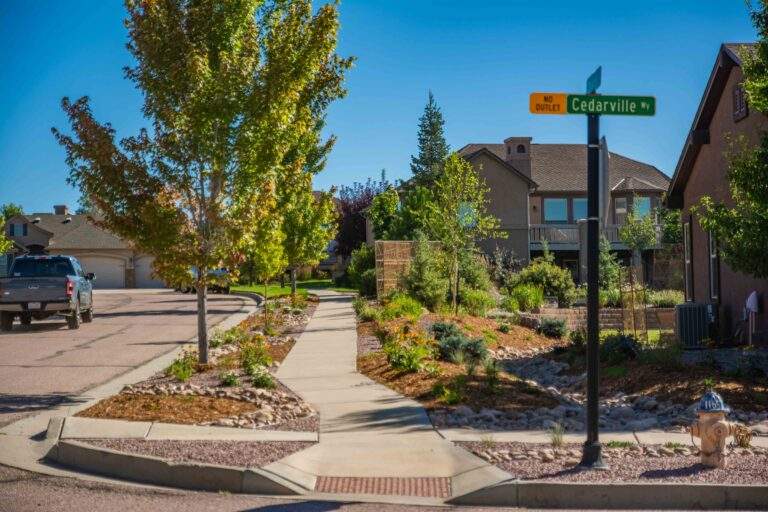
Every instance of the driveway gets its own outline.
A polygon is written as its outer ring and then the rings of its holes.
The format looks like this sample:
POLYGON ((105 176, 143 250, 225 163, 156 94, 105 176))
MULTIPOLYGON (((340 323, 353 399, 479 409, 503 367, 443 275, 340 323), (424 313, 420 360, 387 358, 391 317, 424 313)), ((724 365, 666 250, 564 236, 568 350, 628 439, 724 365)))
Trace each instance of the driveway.
MULTIPOLYGON (((95 316, 93 323, 82 324, 80 330, 69 330, 63 318, 31 323, 30 327, 14 324, 13 332, 0 333, 0 427, 26 415, 60 404, 70 402, 81 393, 130 370, 196 337, 196 299, 194 295, 185 295, 162 290, 101 290, 94 292, 95 316)), ((228 295, 210 295, 209 300, 208 326, 215 326, 232 314, 242 311, 250 299, 228 295)))

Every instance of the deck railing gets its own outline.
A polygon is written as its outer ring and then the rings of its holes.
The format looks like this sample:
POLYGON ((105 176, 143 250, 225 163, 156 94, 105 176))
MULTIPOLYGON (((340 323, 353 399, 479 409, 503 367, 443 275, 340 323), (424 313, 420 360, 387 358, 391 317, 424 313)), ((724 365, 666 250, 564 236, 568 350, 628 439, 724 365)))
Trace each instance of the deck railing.
MULTIPOLYGON (((575 224, 538 224, 536 225, 531 225, 529 231, 529 241, 532 243, 540 243, 544 240, 550 244, 579 244, 579 226, 575 224)), ((614 244, 622 244, 619 235, 619 225, 607 225, 602 230, 602 234, 606 237, 608 241, 614 244)), ((660 226, 657 226, 657 232, 660 236, 660 226)))

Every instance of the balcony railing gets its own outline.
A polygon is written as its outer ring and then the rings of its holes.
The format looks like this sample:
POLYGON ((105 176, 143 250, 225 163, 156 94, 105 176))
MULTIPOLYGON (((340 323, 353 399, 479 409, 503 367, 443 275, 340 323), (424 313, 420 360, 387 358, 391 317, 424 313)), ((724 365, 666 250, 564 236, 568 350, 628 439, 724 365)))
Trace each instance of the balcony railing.
MULTIPOLYGON (((575 224, 540 224, 536 225, 531 225, 529 231, 529 242, 535 244, 540 244, 543 240, 554 246, 561 244, 567 244, 578 245, 580 241, 579 226, 575 224)), ((607 225, 602 229, 602 233, 610 243, 617 245, 621 245, 622 243, 619 237, 619 225, 607 225)), ((657 234, 660 234, 660 226, 657 226, 657 234)))

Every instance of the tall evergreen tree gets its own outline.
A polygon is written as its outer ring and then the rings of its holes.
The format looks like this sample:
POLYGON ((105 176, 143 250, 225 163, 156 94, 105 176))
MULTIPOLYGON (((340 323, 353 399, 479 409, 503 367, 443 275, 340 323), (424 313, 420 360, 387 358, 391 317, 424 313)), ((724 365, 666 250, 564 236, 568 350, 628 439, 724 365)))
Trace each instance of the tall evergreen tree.
POLYGON ((419 120, 418 143, 418 156, 411 156, 411 170, 413 174, 412 184, 426 186, 431 188, 439 176, 444 163, 450 153, 450 149, 445 139, 444 132, 444 119, 440 109, 435 101, 433 93, 429 91, 428 102, 419 120))

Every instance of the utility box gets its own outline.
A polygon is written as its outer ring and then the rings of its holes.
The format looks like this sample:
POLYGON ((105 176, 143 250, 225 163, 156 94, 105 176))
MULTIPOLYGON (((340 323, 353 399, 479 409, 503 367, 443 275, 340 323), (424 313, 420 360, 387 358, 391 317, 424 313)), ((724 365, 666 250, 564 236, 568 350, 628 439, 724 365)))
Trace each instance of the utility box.
POLYGON ((703 341, 710 338, 710 327, 712 322, 711 305, 707 304, 689 302, 675 306, 676 320, 676 334, 684 349, 700 349, 705 348, 703 341))

